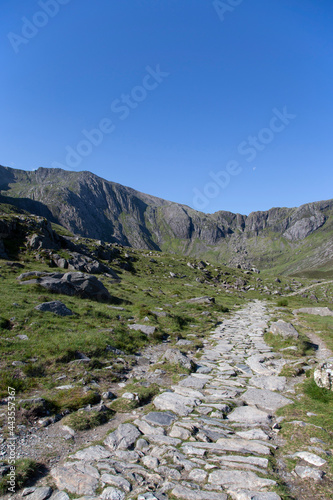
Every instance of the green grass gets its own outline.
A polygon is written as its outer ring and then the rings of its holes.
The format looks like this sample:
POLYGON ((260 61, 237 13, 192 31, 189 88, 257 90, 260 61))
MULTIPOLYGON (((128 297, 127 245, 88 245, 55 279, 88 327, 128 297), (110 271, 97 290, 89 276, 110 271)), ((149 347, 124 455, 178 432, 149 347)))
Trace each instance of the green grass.
MULTIPOLYGON (((39 469, 39 465, 33 460, 29 459, 18 459, 15 463, 15 475, 16 491, 18 491, 24 487, 28 482, 30 480, 35 476, 39 469)), ((0 479, 0 493, 3 494, 9 493, 8 488, 7 480, 9 479, 7 474, 0 479)))

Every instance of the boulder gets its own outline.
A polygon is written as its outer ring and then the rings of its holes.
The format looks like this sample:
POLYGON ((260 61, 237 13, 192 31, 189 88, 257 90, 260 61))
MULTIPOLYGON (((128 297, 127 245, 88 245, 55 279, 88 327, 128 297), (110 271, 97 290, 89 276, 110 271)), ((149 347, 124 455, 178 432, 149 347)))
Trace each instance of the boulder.
POLYGON ((314 373, 314 379, 317 386, 333 391, 333 358, 330 358, 321 363, 315 370, 314 373))
POLYGON ((64 465, 53 468, 50 472, 58 488, 61 489, 66 490, 70 493, 77 495, 95 496, 95 492, 98 486, 100 475, 96 468, 84 462, 83 463, 77 462, 66 462, 64 465))
POLYGON ((128 326, 131 330, 141 331, 143 333, 147 335, 151 335, 155 332, 156 328, 157 327, 152 326, 137 324, 133 324, 128 326))
POLYGON ((118 275, 111 269, 107 266, 97 260, 90 257, 77 252, 71 252, 71 257, 68 261, 68 269, 72 270, 84 272, 91 274, 96 274, 107 273, 111 275, 114 279, 119 279, 118 275))
POLYGON ((141 433, 135 425, 129 424, 120 424, 116 430, 108 435, 104 442, 107 447, 112 450, 120 449, 122 450, 126 450, 132 447, 137 439, 140 437, 141 433))
POLYGON ((182 354, 178 349, 167 349, 162 357, 162 360, 164 360, 170 363, 170 364, 174 364, 179 365, 184 368, 192 371, 194 370, 196 365, 195 365, 193 361, 189 359, 186 355, 182 354))
POLYGON ((51 312, 57 315, 62 316, 66 316, 73 315, 73 312, 65 306, 66 305, 59 301, 50 301, 52 302, 47 302, 40 304, 34 308, 37 310, 43 312, 51 312))
POLYGON ((65 274, 59 273, 52 273, 31 272, 21 274, 18 278, 22 284, 29 285, 36 284, 54 293, 62 294, 72 296, 79 296, 83 298, 91 299, 101 301, 106 301, 111 299, 111 295, 105 287, 102 282, 98 280, 95 276, 78 272, 69 272, 65 274), (26 280, 29 277, 35 278, 26 280))
POLYGON ((280 335, 284 338, 298 338, 299 335, 297 331, 293 326, 291 323, 288 323, 282 320, 278 320, 278 321, 271 324, 270 329, 271 333, 280 335))
POLYGON ((297 313, 305 314, 318 315, 324 317, 329 316, 333 316, 333 311, 327 307, 315 307, 313 308, 302 308, 293 310, 293 314, 299 314, 297 313))
POLYGON ((38 487, 40 488, 36 488, 33 493, 32 493, 28 496, 29 500, 44 500, 49 499, 52 493, 52 488, 48 487, 38 487))
POLYGON ((186 397, 175 393, 169 392, 165 392, 155 397, 153 401, 154 406, 159 410, 170 410, 178 415, 182 416, 186 416, 192 412, 194 406, 199 405, 201 401, 197 399, 193 398, 186 397))

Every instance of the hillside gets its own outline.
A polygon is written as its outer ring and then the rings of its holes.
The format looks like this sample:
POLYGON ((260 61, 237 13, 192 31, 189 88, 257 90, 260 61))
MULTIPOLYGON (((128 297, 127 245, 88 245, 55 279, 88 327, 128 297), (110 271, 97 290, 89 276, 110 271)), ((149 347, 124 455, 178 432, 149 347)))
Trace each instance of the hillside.
POLYGON ((328 277, 333 269, 333 200, 310 203, 297 208, 275 208, 261 212, 254 212, 247 216, 224 211, 208 214, 196 211, 187 206, 167 201, 103 179, 89 172, 71 172, 58 169, 39 168, 35 171, 22 171, 0 166, 0 202, 9 203, 34 214, 43 216, 78 235, 137 248, 180 253, 234 266, 240 265, 244 268, 256 267, 282 274, 308 273, 328 277))

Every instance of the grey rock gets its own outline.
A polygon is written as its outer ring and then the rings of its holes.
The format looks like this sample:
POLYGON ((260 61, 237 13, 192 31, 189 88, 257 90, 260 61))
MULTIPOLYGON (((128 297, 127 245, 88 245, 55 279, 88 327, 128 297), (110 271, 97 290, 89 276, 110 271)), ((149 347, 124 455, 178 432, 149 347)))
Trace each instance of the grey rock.
POLYGON ((316 368, 314 372, 314 380, 317 386, 333 391, 333 358, 330 358, 319 364, 316 368))
POLYGON ((163 355, 161 360, 164 360, 172 364, 180 365, 180 366, 189 370, 193 370, 195 367, 195 365, 192 360, 191 360, 177 349, 167 349, 163 355))
POLYGON ((212 492, 205 490, 195 489, 191 489, 185 486, 177 485, 172 491, 172 495, 179 499, 190 500, 227 500, 227 494, 220 492, 212 492))
POLYGON ((300 219, 292 226, 286 230, 282 235, 289 240, 293 241, 302 240, 306 238, 310 234, 319 228, 324 224, 326 220, 325 216, 321 213, 317 213, 309 217, 300 219))
POLYGON ((72 459, 76 459, 86 461, 96 461, 108 458, 111 456, 111 452, 107 450, 103 447, 99 445, 95 446, 91 446, 82 450, 80 450, 71 457, 72 459))
POLYGON ((40 304, 34 308, 37 310, 43 312, 51 312, 57 315, 62 316, 66 316, 73 315, 73 312, 68 308, 62 302, 58 301, 50 301, 52 302, 47 302, 40 304))
POLYGON ((179 385, 185 387, 189 387, 195 389, 199 389, 199 390, 203 388, 209 380, 209 377, 196 377, 193 375, 191 375, 180 382, 179 385))
POLYGON ((250 439, 265 441, 269 440, 269 436, 263 430, 259 428, 255 428, 247 431, 240 431, 235 433, 240 437, 244 439, 250 439))
POLYGON ((179 395, 179 394, 169 392, 165 392, 155 397, 153 401, 154 406, 159 410, 170 410, 178 415, 182 416, 186 416, 192 412, 194 406, 200 405, 200 400, 179 395))
POLYGON ((170 426, 174 421, 177 418, 175 414, 171 412, 150 412, 144 417, 146 421, 152 424, 162 426, 170 426))
POLYGON ((247 490, 241 489, 243 490, 233 491, 228 490, 230 495, 233 500, 281 500, 281 497, 277 494, 273 492, 267 492, 253 491, 247 490))
POLYGON ((293 310, 293 314, 299 314, 297 313, 305 314, 318 315, 324 317, 329 316, 333 316, 333 311, 327 307, 315 307, 313 308, 302 308, 293 310))
POLYGON ((155 332, 156 328, 157 327, 152 326, 137 324, 131 324, 133 325, 128 325, 129 329, 137 331, 141 331, 143 333, 147 335, 151 335, 155 332))
POLYGON ((50 472, 55 482, 56 486, 60 489, 64 489, 71 493, 78 495, 83 495, 94 496, 96 490, 98 486, 98 481, 100 476, 97 469, 86 463, 74 462, 68 462, 63 465, 53 468, 50 472))
POLYGON ((144 435, 150 436, 155 435, 165 435, 165 430, 160 426, 155 426, 151 425, 147 422, 145 420, 135 419, 134 423, 144 435))
POLYGON ((322 480, 324 476, 324 472, 321 470, 310 467, 296 466, 295 469, 296 474, 303 479, 309 479, 313 480, 318 481, 322 480))
POLYGON ((39 273, 36 279, 26 280, 24 279, 31 273, 24 273, 18 277, 23 285, 36 284, 41 286, 52 292, 72 296, 78 296, 89 299, 106 301, 111 299, 111 295, 105 287, 102 282, 98 280, 95 276, 78 272, 70 272, 65 274, 57 273, 39 273))
POLYGON ((192 469, 190 472, 188 477, 192 480, 200 483, 205 482, 207 476, 207 472, 202 469, 192 469))
POLYGON ((255 389, 249 388, 240 398, 250 405, 256 405, 266 410, 274 412, 278 409, 288 404, 294 403, 293 401, 279 394, 273 392, 266 389, 255 389))
POLYGON ((303 451, 299 452, 296 452, 293 456, 293 457, 297 457, 302 459, 311 464, 311 465, 320 466, 324 465, 327 461, 323 459, 317 455, 309 452, 303 451))
POLYGON ((159 465, 159 460, 155 457, 146 456, 142 458, 142 462, 147 468, 155 470, 159 465))
POLYGON ((247 488, 251 490, 261 489, 265 487, 273 486, 277 483, 275 481, 257 476, 254 472, 250 471, 226 470, 217 470, 212 472, 209 476, 208 481, 213 484, 222 486, 225 488, 229 488, 231 489, 236 488, 240 489, 247 488))
POLYGON ((28 496, 27 499, 32 500, 45 500, 49 498, 51 496, 52 492, 52 488, 48 487, 38 487, 40 488, 36 488, 35 491, 28 496))
POLYGON ((100 496, 101 499, 104 500, 125 500, 125 493, 122 491, 116 488, 112 487, 106 487, 108 488, 104 489, 100 496))
POLYGON ((121 476, 119 475, 115 475, 106 473, 102 475, 100 479, 102 483, 110 484, 114 486, 122 488, 125 492, 129 493, 130 492, 132 488, 130 482, 121 476))
POLYGON ((270 329, 271 333, 276 334, 283 336, 283 338, 298 338, 299 335, 297 331, 293 326, 291 323, 288 323, 282 320, 278 320, 277 322, 271 324, 270 329))
POLYGON ((252 377, 249 381, 250 385, 254 385, 259 388, 264 389, 266 389, 272 391, 282 391, 285 389, 287 380, 286 381, 286 377, 280 376, 271 375, 269 376, 263 376, 257 375, 252 377))
POLYGON ((70 500, 70 497, 63 491, 56 491, 55 493, 54 491, 50 498, 50 500, 70 500))
POLYGON ((131 424, 120 424, 116 430, 107 436, 107 437, 104 441, 105 445, 112 450, 120 449, 124 450, 128 449, 134 445, 135 441, 139 438, 141 434, 137 427, 131 424))
POLYGON ((251 424, 265 424, 269 425, 271 421, 271 417, 268 413, 253 407, 249 406, 242 406, 238 407, 232 412, 227 417, 229 421, 251 424))

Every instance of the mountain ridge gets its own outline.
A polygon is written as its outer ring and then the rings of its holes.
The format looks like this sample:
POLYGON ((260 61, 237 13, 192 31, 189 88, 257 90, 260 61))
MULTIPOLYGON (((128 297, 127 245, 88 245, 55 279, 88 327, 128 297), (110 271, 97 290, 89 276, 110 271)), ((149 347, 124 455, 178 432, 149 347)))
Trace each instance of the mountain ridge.
POLYGON ((139 248, 176 252, 189 255, 209 258, 213 261, 223 261, 233 266, 270 268, 277 266, 281 272, 286 274, 305 270, 331 267, 333 223, 333 200, 326 200, 304 204, 298 208, 275 207, 265 211, 252 212, 248 215, 236 214, 226 211, 220 211, 210 214, 197 211, 185 205, 159 198, 102 178, 90 172, 74 172, 58 169, 40 168, 34 171, 25 171, 0 166, 0 200, 45 217, 78 235, 139 248))

